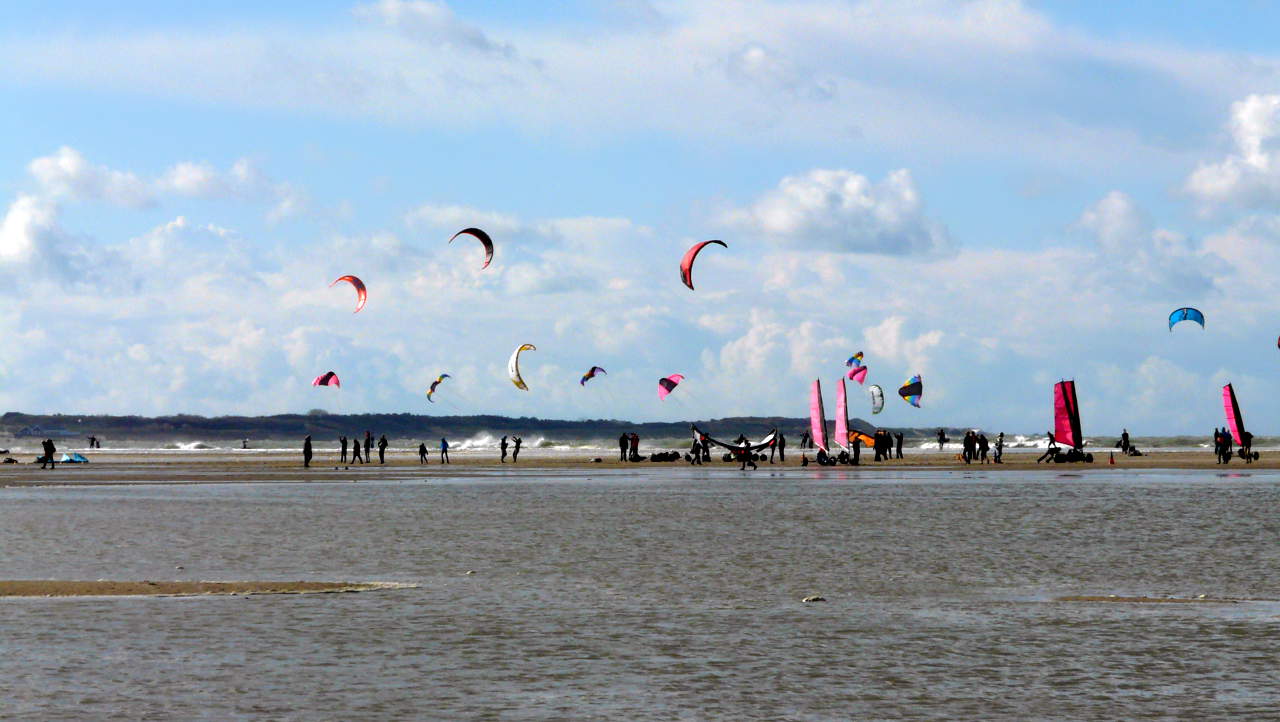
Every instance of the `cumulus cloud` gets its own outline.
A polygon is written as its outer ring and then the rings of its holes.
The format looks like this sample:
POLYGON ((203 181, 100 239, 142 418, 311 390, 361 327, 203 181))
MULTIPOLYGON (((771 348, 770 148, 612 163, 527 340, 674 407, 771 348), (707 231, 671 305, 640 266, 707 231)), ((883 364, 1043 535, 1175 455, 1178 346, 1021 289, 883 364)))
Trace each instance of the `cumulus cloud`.
POLYGON ((515 52, 512 46, 494 41, 480 28, 464 21, 445 3, 432 0, 380 0, 374 3, 359 5, 353 11, 358 18, 379 21, 400 31, 415 41, 513 57, 515 52))
POLYGON ((419 205, 405 214, 404 221, 409 228, 425 227, 460 230, 466 227, 480 227, 491 233, 498 232, 512 232, 521 229, 522 225, 519 219, 512 215, 457 205, 428 203, 419 205))
POLYGON ((728 224, 759 235, 784 246, 842 252, 896 255, 935 254, 950 250, 952 243, 942 225, 925 216, 922 201, 909 172, 905 169, 894 171, 878 183, 850 170, 813 169, 801 175, 784 177, 777 188, 763 195, 748 207, 729 210, 721 218, 728 224))
POLYGON ((1280 197, 1280 151, 1274 141, 1280 134, 1280 95, 1261 95, 1253 94, 1233 104, 1231 108, 1230 132, 1235 145, 1235 152, 1218 162, 1200 165, 1186 180, 1184 187, 1187 192, 1207 207, 1222 205, 1255 207, 1274 204, 1280 197))
POLYGON ((92 164, 76 149, 64 145, 51 155, 34 159, 28 166, 29 171, 45 193, 57 198, 68 198, 80 200, 100 200, 127 207, 143 207, 153 203, 153 197, 146 183, 132 173, 113 170, 104 166, 92 164))
POLYGON ((225 171, 220 171, 209 163, 188 161, 177 163, 166 171, 154 184, 159 191, 193 198, 234 199, 268 205, 267 220, 273 224, 300 213, 308 206, 305 194, 292 183, 274 181, 249 159, 241 158, 225 171))
POLYGON ((930 352, 942 342, 944 333, 940 330, 929 330, 913 337, 906 336, 903 331, 906 319, 900 316, 889 316, 880 323, 863 329, 863 336, 867 344, 868 352, 877 357, 904 364, 908 368, 913 369, 913 373, 927 371, 930 366, 930 352))

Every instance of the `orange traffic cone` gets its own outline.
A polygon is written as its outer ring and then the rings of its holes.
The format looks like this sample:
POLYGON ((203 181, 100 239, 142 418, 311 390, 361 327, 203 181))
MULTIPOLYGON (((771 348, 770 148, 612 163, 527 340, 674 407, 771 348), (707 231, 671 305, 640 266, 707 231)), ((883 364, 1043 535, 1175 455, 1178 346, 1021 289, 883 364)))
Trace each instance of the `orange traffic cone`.
POLYGON ((1115 465, 1114 452, 1111 452, 1110 457, 1109 464, 1111 465, 1115 465))

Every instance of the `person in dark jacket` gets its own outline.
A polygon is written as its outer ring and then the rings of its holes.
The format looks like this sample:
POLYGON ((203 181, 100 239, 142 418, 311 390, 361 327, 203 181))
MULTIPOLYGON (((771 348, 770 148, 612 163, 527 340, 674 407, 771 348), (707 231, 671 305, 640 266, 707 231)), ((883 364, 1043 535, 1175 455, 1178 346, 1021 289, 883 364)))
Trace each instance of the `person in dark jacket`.
POLYGON ((425 443, 426 442, 420 443, 418 453, 419 451, 420 464, 426 464, 428 461, 428 450, 425 443))
POLYGON ((784 434, 779 432, 776 440, 776 444, 779 460, 780 462, 785 463, 785 456, 786 440, 784 434))
POLYGON ((363 464, 365 462, 361 452, 361 446, 358 437, 353 440, 351 462, 352 464, 359 463, 363 464))
POLYGON ((367 429, 364 440, 364 456, 368 463, 371 463, 372 459, 372 446, 373 444, 371 432, 367 429))
POLYGON ((450 463, 448 452, 449 446, 447 439, 442 437, 440 443, 441 464, 446 464, 450 463))
POLYGON ((896 459, 903 459, 902 451, 904 439, 904 435, 901 431, 894 434, 896 450, 896 459))
POLYGON ((518 457, 522 444, 522 438, 518 436, 513 436, 512 461, 517 464, 518 457))
POLYGON ((501 452, 500 463, 504 463, 507 456, 508 450, 508 437, 504 435, 500 441, 500 450, 501 452))
POLYGON ((312 441, 312 437, 308 434, 304 439, 303 446, 304 468, 309 468, 310 462, 313 456, 312 441))
POLYGON ((377 445, 379 456, 379 464, 385 464, 385 450, 389 444, 387 438, 384 433, 380 438, 377 445))
POLYGON ((340 463, 346 463, 347 459, 348 438, 344 436, 340 436, 340 463))
POLYGON ((629 439, 627 433, 622 433, 619 438, 618 441, 620 453, 620 461, 625 462, 627 461, 627 453, 629 446, 629 439))

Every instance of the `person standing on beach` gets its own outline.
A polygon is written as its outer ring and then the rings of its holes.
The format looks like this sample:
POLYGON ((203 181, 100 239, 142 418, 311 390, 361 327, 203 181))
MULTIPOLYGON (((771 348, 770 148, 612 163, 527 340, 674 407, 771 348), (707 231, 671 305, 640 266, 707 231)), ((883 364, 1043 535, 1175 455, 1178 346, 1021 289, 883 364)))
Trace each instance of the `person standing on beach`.
POLYGON ((504 463, 507 456, 508 450, 508 438, 504 435, 500 441, 500 450, 501 452, 500 463, 504 463))
POLYGON ((364 441, 364 457, 368 462, 372 462, 372 436, 370 431, 366 430, 364 441))
POLYGON ((978 456, 980 463, 984 464, 988 463, 989 442, 984 433, 980 433, 977 438, 978 456))
POLYGON ((895 434, 894 433, 896 450, 896 459, 903 459, 902 451, 904 439, 904 433, 899 432, 895 434))
POLYGON ((639 435, 633 432, 629 435, 629 453, 628 460, 634 462, 639 460, 638 448, 639 446, 639 435))
POLYGON ((361 453, 361 446, 358 437, 355 437, 352 446, 351 464, 360 463, 365 463, 361 453))
POLYGON ((809 432, 804 430, 801 434, 799 443, 802 450, 809 448, 809 432))
POLYGON ((1122 429, 1120 448, 1123 454, 1127 455, 1130 447, 1130 438, 1127 429, 1122 429))
POLYGON ((348 438, 344 435, 339 437, 340 445, 340 463, 346 463, 347 459, 348 438))
POLYGON ((419 452, 420 464, 426 464, 428 457, 428 451, 425 442, 421 443, 420 444, 418 452, 419 452))
POLYGON ((700 440, 695 438, 692 442, 690 452, 687 457, 691 465, 702 465, 702 453, 700 440))
POLYGON ((1000 465, 1002 462, 1003 449, 1004 445, 1004 436, 1003 432, 1000 432, 997 437, 994 446, 993 462, 1000 465))
POLYGON ((312 437, 308 435, 304 438, 303 447, 304 468, 309 468, 310 462, 313 456, 312 441, 312 437))
POLYGON ((785 463, 785 453, 786 441, 784 433, 778 432, 776 443, 780 463, 785 463))
POLYGON ((440 443, 441 464, 446 464, 451 463, 448 454, 449 445, 446 438, 442 437, 440 443))
POLYGON ((389 444, 387 438, 384 433, 380 438, 377 445, 379 456, 379 464, 385 464, 385 450, 389 444))
POLYGON ((522 444, 522 438, 518 436, 513 436, 513 441, 512 458, 513 464, 517 463, 518 457, 522 444))
POLYGON ((944 429, 939 428, 936 436, 938 444, 939 451, 942 451, 947 440, 948 440, 945 433, 944 429))
POLYGON ((626 433, 622 433, 619 437, 618 442, 620 453, 620 461, 625 462, 627 461, 627 452, 629 445, 628 435, 626 433))

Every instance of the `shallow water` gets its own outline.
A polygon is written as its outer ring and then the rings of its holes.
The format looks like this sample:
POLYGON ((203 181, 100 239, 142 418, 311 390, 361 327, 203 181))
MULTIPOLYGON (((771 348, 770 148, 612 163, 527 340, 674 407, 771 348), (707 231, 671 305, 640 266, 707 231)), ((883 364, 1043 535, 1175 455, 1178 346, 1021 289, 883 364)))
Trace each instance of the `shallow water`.
POLYGON ((6 715, 34 718, 594 718, 663 719, 1021 718, 1266 717, 1280 709, 1280 679, 1273 658, 1280 636, 1280 602, 1215 605, 1121 605, 1052 602, 1068 594, 1280 597, 1280 474, 1146 471, 1028 472, 790 470, 775 474, 677 468, 500 473, 356 483, 0 488, 0 578, 127 579, 319 579, 415 582, 419 588, 343 595, 128 599, 17 599, 0 601, 0 683, 6 715), (799 602, 820 593, 827 603, 799 602))

